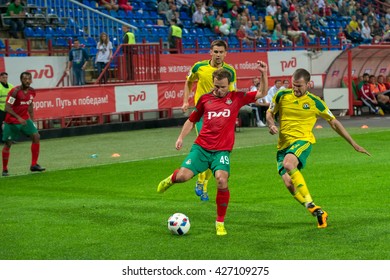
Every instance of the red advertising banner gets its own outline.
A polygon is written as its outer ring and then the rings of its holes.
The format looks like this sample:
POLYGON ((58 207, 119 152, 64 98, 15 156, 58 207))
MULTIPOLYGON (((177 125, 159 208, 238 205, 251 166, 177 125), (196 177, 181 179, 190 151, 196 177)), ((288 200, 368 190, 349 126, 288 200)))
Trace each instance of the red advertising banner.
POLYGON ((47 118, 52 118, 68 116, 74 116, 96 114, 116 112, 115 101, 114 87, 67 87, 69 88, 39 89, 38 88, 36 97, 34 100, 34 113, 36 119, 47 118))
MULTIPOLYGON (((184 82, 179 82, 177 83, 164 83, 158 84, 158 104, 160 109, 181 107, 183 103, 184 86, 184 82)), ((192 92, 190 97, 189 100, 190 106, 194 106, 193 100, 194 92, 192 92)))
MULTIPOLYGON (((210 54, 171 54, 167 55, 160 55, 160 66, 161 80, 166 81, 184 81, 187 74, 195 62, 212 58, 211 57, 210 54)), ((236 70, 237 76, 242 78, 247 77, 252 77, 259 74, 256 69, 258 60, 261 60, 267 62, 268 64, 267 53, 228 53, 225 61, 233 66, 236 70)))
POLYGON ((6 72, 5 63, 4 57, 0 57, 0 72, 6 72))

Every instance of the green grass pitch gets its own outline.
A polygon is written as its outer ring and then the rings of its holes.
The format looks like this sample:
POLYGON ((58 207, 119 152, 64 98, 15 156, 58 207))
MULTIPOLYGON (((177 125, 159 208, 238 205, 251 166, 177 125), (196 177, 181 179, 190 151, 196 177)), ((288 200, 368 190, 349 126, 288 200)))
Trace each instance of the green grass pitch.
POLYGON ((315 202, 329 212, 328 229, 316 229, 316 220, 290 196, 276 172, 275 154, 277 137, 269 135, 267 129, 245 128, 236 134, 236 144, 231 156, 232 166, 229 184, 231 198, 225 224, 229 235, 220 237, 215 235, 215 181, 209 184, 210 202, 201 202, 194 192, 195 178, 185 183, 175 185, 164 194, 156 193, 157 184, 179 166, 189 150, 195 135, 188 135, 182 151, 175 151, 174 144, 181 128, 154 129, 46 140, 42 140, 40 164, 48 169, 43 174, 32 174, 28 171, 30 160, 30 143, 18 143, 12 147, 9 167, 10 177, 0 179, 0 260, 185 260, 190 259, 237 260, 241 259, 256 260, 388 260, 390 256, 390 175, 390 128, 372 128, 364 130, 356 127, 348 129, 355 139, 371 153, 371 157, 358 153, 327 126, 316 131, 317 141, 303 173, 315 202), (191 223, 189 235, 179 237, 170 234, 166 224, 168 217, 175 212, 182 212, 189 216, 191 223), (118 152, 120 157, 110 157, 118 152))

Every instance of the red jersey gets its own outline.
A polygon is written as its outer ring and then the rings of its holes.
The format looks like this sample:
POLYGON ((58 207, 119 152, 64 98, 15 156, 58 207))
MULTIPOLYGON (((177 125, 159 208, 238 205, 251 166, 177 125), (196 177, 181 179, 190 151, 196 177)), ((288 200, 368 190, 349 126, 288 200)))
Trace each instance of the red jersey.
MULTIPOLYGON (((6 103, 10 104, 14 112, 22 118, 26 120, 30 118, 28 111, 29 107, 33 102, 33 100, 36 95, 36 93, 34 89, 30 87, 28 88, 26 94, 23 90, 20 85, 12 89, 8 94, 6 101, 6 103)), ((5 121, 8 124, 21 124, 15 117, 10 114, 6 114, 5 121)))
POLYGON ((210 93, 202 95, 198 101, 196 108, 189 117, 189 120, 194 123, 198 122, 203 117, 203 122, 201 131, 195 141, 195 143, 202 147, 203 149, 211 151, 230 151, 233 149, 235 137, 234 133, 236 121, 240 108, 244 105, 255 102, 255 98, 257 91, 251 92, 228 92, 225 97, 220 98, 210 93))
POLYGON ((359 99, 365 99, 376 100, 376 99, 375 95, 371 92, 370 84, 368 83, 364 83, 361 87, 358 92, 359 99))

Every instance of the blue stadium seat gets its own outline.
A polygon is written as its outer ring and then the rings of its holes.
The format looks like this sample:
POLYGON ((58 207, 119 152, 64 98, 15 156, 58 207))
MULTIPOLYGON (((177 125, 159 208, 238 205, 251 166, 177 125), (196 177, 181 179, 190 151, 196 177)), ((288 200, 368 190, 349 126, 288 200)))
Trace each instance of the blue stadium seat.
POLYGON ((34 32, 34 33, 33 37, 40 38, 45 38, 46 36, 44 30, 43 31, 42 27, 35 27, 34 32))
POLYGON ((60 47, 66 47, 68 46, 68 42, 62 37, 58 37, 54 40, 53 45, 53 46, 60 47))
POLYGON ((87 38, 87 42, 86 46, 89 47, 96 47, 97 43, 94 38, 90 37, 87 38))
POLYGON ((61 27, 57 27, 55 30, 55 36, 58 37, 66 37, 65 34, 65 29, 61 27))
POLYGON ((17 56, 23 56, 21 57, 27 56, 27 54, 23 48, 17 48, 16 51, 20 53, 17 53, 17 56))
MULTIPOLYGON (((34 37, 34 32, 32 28, 30 27, 25 27, 23 31, 25 39, 26 38, 30 38, 34 37)), ((2 42, 1 40, 2 44, 5 44, 2 42)), ((5 46, 1 47, 1 48, 5 48, 3 47, 5 46)))

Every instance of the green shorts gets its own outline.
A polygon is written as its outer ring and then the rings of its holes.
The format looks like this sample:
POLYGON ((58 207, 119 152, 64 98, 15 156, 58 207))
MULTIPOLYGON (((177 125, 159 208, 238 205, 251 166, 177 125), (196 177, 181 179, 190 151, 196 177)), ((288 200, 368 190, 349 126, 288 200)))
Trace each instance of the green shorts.
POLYGON ((303 169, 306 164, 306 161, 310 153, 312 148, 312 144, 310 143, 311 142, 298 140, 288 147, 286 149, 280 150, 277 153, 277 165, 278 171, 280 175, 285 175, 286 171, 283 167, 283 161, 286 155, 289 154, 293 154, 297 157, 299 161, 298 168, 299 170, 303 169))
POLYGON ((27 119, 26 121, 26 125, 18 124, 10 124, 4 123, 3 134, 3 141, 13 141, 17 140, 21 133, 25 134, 27 136, 34 135, 32 134, 38 133, 38 131, 35 125, 31 119, 27 119))
POLYGON ((194 174, 194 176, 207 170, 208 169, 212 170, 213 174, 218 170, 223 170, 230 173, 230 151, 208 151, 194 143, 189 154, 183 162, 181 166, 191 170, 194 174))

